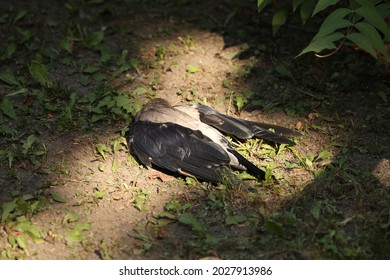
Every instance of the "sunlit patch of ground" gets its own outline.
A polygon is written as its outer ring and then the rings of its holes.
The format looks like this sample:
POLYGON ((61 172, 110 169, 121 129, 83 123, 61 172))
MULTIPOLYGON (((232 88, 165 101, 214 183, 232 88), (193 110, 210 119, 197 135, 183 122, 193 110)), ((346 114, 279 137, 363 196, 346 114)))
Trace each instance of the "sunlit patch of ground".
MULTIPOLYGON (((380 70, 366 78, 370 85, 358 86, 364 72, 360 69, 368 60, 357 57, 355 62, 344 62, 342 56, 324 62, 311 59, 291 61, 300 45, 293 45, 287 55, 285 45, 295 43, 296 31, 282 36, 277 45, 270 36, 270 26, 262 25, 254 9, 245 5, 211 4, 206 9, 209 17, 205 17, 198 4, 149 7, 129 2, 123 7, 114 3, 80 6, 72 3, 65 7, 58 3, 36 7, 15 7, 15 11, 2 10, 0 15, 10 17, 7 24, 23 31, 33 32, 34 23, 41 24, 40 9, 51 15, 61 12, 66 13, 51 23, 49 30, 39 29, 39 34, 50 38, 50 45, 61 55, 48 59, 48 49, 41 50, 52 80, 61 82, 61 86, 45 92, 37 81, 28 83, 31 78, 25 68, 17 68, 13 73, 28 90, 11 98, 14 109, 18 114, 14 119, 2 113, 1 124, 2 141, 0 174, 2 213, 0 236, 1 258, 50 259, 124 259, 220 258, 233 259, 350 258, 387 258, 389 254, 389 163, 388 132, 382 129, 389 118, 388 105, 384 101, 389 92, 380 70), (298 129, 303 134, 294 147, 278 146, 260 141, 236 142, 237 149, 270 174, 264 182, 246 180, 242 186, 212 185, 143 167, 129 154, 125 139, 115 129, 123 127, 141 105, 152 97, 166 98, 174 104, 184 102, 203 102, 225 113, 252 120, 263 121, 298 129), (238 10, 227 27, 223 27, 227 11, 238 10), (236 59, 254 46, 247 59, 236 59), (338 60, 351 66, 346 70, 338 64, 338 60), (11 25, 12 19, 20 12, 20 19, 11 25), (104 34, 103 42, 99 41, 98 35, 104 34), (72 105, 72 93, 77 97, 72 105), (65 33, 68 28, 75 34, 65 33)), ((2 35, 3 41, 17 44, 19 61, 28 66, 36 54, 25 46, 33 44, 41 46, 43 40, 26 39, 29 44, 2 35)), ((20 87, 8 79, 0 88, 0 95, 4 97, 20 87)), ((11 109, 2 103, 2 112, 12 113, 11 109)), ((13 37, 22 32, 13 29, 13 37)), ((12 65, 12 61, 5 59, 5 64, 12 65)))

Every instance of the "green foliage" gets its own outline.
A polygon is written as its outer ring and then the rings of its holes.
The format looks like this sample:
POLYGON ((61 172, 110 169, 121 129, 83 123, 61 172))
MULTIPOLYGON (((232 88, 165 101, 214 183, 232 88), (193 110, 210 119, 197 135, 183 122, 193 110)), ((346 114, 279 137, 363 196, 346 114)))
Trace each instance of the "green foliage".
POLYGON ((26 194, 22 196, 16 196, 13 200, 4 202, 0 208, 1 218, 1 222, 6 228, 10 229, 7 234, 8 243, 13 247, 17 247, 25 251, 28 247, 28 237, 32 240, 37 243, 43 242, 41 230, 29 220, 37 212, 41 211, 47 203, 47 199, 43 196, 35 196, 30 194, 26 194))
POLYGON ((16 119, 16 115, 14 107, 14 103, 11 99, 7 98, 5 98, 0 100, 0 112, 7 116, 8 117, 14 120, 16 119))
POLYGON ((248 220, 246 216, 242 214, 237 214, 239 215, 227 215, 225 221, 226 225, 234 225, 242 223, 248 220))
MULTIPOLYGON (((138 95, 150 93, 143 87, 136 88, 133 93, 123 93, 109 86, 108 79, 116 78, 129 70, 138 70, 139 61, 126 50, 115 52, 112 47, 106 39, 104 30, 92 30, 78 23, 71 21, 65 25, 65 31, 60 37, 57 45, 46 46, 45 40, 35 36, 34 31, 27 28, 31 15, 25 10, 18 11, 10 10, 0 16, 0 23, 7 23, 14 35, 5 37, 7 47, 0 51, 0 61, 15 65, 0 71, 0 83, 7 89, 7 93, 0 101, 0 124, 5 118, 22 124, 28 114, 42 118, 54 120, 54 122, 45 122, 49 130, 54 123, 61 130, 65 131, 76 128, 83 130, 87 129, 98 122, 129 121, 142 104, 137 100, 138 95), (64 77, 74 75, 78 77, 77 84, 89 90, 85 93, 79 91, 80 87, 70 90, 71 86, 63 78, 57 79, 58 69, 65 69, 62 67, 73 67, 74 72, 70 73, 65 71, 61 73, 64 77), (84 53, 89 54, 75 57, 75 53, 84 53)), ((69 5, 69 12, 77 14, 80 5, 69 5)), ((52 20, 48 20, 48 26, 54 28, 58 23, 52 20)), ((13 154, 7 151, 2 151, 1 158, 3 158, 5 153, 13 154)), ((29 122, 34 121, 30 117, 29 122)))
MULTIPOLYGON (((91 108, 92 117, 91 118, 92 123, 102 120, 107 119, 121 119, 125 118, 129 122, 129 117, 133 116, 142 106, 141 102, 132 96, 116 91, 112 91, 114 92, 107 93, 100 97, 98 103, 91 108)), ((138 89, 136 89, 133 94, 137 97, 140 93, 144 93, 146 91, 141 91, 138 89)), ((95 93, 91 94, 91 98, 95 100, 98 99, 95 93)))
POLYGON ((52 83, 49 77, 49 74, 47 69, 45 65, 40 62, 36 60, 33 60, 30 65, 29 68, 30 74, 44 87, 51 87, 52 83))
POLYGON ((178 221, 181 223, 191 227, 194 231, 202 231, 204 230, 201 224, 200 224, 192 213, 183 213, 178 217, 178 221))
MULTIPOLYGON (((382 57, 386 62, 390 59, 385 45, 390 39, 390 32, 385 20, 390 14, 390 6, 388 2, 377 0, 373 1, 359 0, 349 1, 349 6, 345 7, 343 2, 339 0, 294 0, 291 4, 280 6, 273 16, 272 24, 274 37, 282 25, 287 21, 290 12, 300 11, 300 16, 303 23, 320 13, 328 12, 317 33, 307 47, 302 50, 299 56, 309 52, 314 52, 319 57, 325 57, 330 54, 320 55, 320 53, 326 50, 331 50, 331 55, 341 48, 346 41, 350 41, 358 47, 372 56, 377 59, 382 57)), ((273 1, 270 0, 258 0, 258 10, 261 11, 273 1)))
POLYGON ((139 211, 143 211, 145 209, 145 205, 148 199, 148 197, 150 193, 150 191, 144 189, 140 189, 134 192, 134 201, 133 203, 135 208, 139 210, 139 211))
POLYGON ((51 191, 49 192, 53 200, 60 203, 66 203, 68 200, 64 198, 60 195, 57 193, 53 191, 51 191))
POLYGON ((193 74, 198 72, 202 70, 201 69, 195 66, 189 65, 186 70, 187 72, 193 74))
POLYGON ((83 234, 84 231, 86 231, 90 230, 91 226, 91 224, 87 222, 83 222, 81 223, 75 224, 68 232, 66 235, 65 239, 68 245, 73 245, 74 243, 82 241, 86 238, 83 234))

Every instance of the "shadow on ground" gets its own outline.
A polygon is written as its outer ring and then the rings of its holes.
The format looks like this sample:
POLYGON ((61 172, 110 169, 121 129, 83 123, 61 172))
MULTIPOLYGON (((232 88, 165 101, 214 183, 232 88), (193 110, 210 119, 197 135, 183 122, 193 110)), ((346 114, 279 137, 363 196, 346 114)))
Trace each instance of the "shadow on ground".
MULTIPOLYGON (((3 247, 2 258, 75 259, 113 258, 170 259, 174 258, 279 259, 363 258, 387 259, 390 251, 390 172, 389 125, 390 121, 388 71, 364 54, 347 48, 326 60, 318 60, 310 56, 293 59, 311 38, 311 34, 291 22, 275 40, 271 37, 270 10, 260 17, 256 12, 254 1, 177 1, 173 4, 162 1, 133 1, 90 4, 74 1, 66 2, 17 4, 2 0, 3 30, 8 28, 9 32, 2 32, 2 50, 16 45, 17 65, 3 54, 1 72, 12 70, 28 90, 11 98, 20 115, 16 120, 3 115, 1 119, 3 137, 1 145, 25 145, 27 135, 36 135, 35 150, 46 149, 44 158, 38 154, 15 158, 11 168, 3 163, 0 169, 1 180, 0 203, 11 202, 31 210, 11 209, 10 219, 3 219, 0 243, 3 247), (254 184, 253 190, 216 186, 211 188, 179 178, 165 178, 163 174, 140 167, 128 156, 125 141, 113 132, 131 118, 132 112, 126 117, 120 117, 109 110, 100 121, 91 121, 99 109, 116 108, 109 105, 99 106, 103 100, 115 100, 118 91, 124 92, 134 104, 143 103, 151 96, 165 97, 174 103, 207 101, 220 110, 246 118, 263 120, 300 129, 304 135, 293 148, 271 155, 272 147, 260 156, 249 153, 250 158, 264 168, 274 161, 279 165, 273 168, 274 179, 262 185, 254 184), (61 82, 62 93, 45 90, 43 98, 39 93, 40 83, 26 82, 32 79, 25 67, 34 59, 41 59, 47 66, 53 80, 61 82), (55 103, 57 108, 68 107, 73 91, 78 98, 69 127, 61 127, 61 109, 51 111, 49 105, 55 103), (93 45, 93 32, 104 32, 103 44, 93 45), (20 234, 30 238, 26 247, 15 237, 20 234), (40 236, 35 236, 31 225, 26 231, 26 220, 40 230, 40 236), (37 201, 43 205, 39 212, 32 209, 37 201), (200 70, 189 74, 188 66, 195 66, 200 70), (108 54, 112 57, 102 62, 103 56, 108 54), (98 74, 103 74, 107 77, 99 80, 98 74)), ((8 97, 16 85, 5 82, 0 89, 1 98, 8 97)))

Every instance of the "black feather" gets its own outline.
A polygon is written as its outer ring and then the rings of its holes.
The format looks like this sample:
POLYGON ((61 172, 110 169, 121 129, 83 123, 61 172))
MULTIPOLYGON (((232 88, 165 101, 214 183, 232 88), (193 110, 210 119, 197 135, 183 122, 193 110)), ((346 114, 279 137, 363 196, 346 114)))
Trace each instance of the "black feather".
POLYGON ((162 124, 139 121, 132 124, 130 127, 128 140, 134 152, 139 158, 142 163, 149 167, 153 164, 171 171, 194 176, 201 179, 213 182, 217 182, 221 181, 221 177, 230 173, 226 167, 230 159, 226 152, 218 145, 203 135, 201 132, 192 130, 173 123, 166 123, 162 124))
POLYGON ((295 143, 287 137, 298 137, 300 134, 288 128, 282 127, 281 126, 249 121, 222 114, 215 110, 205 105, 197 104, 199 105, 191 105, 198 110, 200 114, 200 120, 205 123, 214 127, 223 132, 234 136, 240 139, 249 139, 255 137, 282 144, 294 145, 295 143))
POLYGON ((265 173, 264 171, 260 169, 251 162, 249 161, 243 156, 239 153, 233 149, 231 149, 230 152, 232 152, 238 159, 241 164, 246 168, 248 173, 256 177, 261 180, 264 180, 265 178, 265 173))

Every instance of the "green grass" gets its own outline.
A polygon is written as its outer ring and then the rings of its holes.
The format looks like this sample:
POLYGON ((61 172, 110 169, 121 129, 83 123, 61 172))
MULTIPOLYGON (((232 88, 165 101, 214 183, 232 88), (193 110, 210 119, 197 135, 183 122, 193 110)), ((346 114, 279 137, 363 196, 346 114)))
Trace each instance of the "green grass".
MULTIPOLYGON (((129 42, 121 43, 132 32, 127 24, 115 22, 102 28, 105 16, 119 17, 109 3, 68 4, 64 12, 67 20, 49 19, 46 33, 40 27, 45 21, 38 14, 16 7, 4 7, 0 12, 0 30, 4 34, 0 57, 2 67, 0 71, 0 214, 1 218, 0 259, 28 259, 40 254, 40 248, 54 244, 64 245, 68 252, 63 258, 89 258, 95 250, 102 259, 122 258, 197 259, 211 256, 227 259, 388 259, 390 255, 390 194, 388 186, 372 173, 382 160, 388 159, 389 93, 385 83, 383 69, 365 57, 347 52, 326 61, 318 61, 311 58, 291 61, 291 56, 272 41, 264 45, 264 31, 253 33, 254 25, 235 25, 242 20, 232 7, 225 7, 228 12, 212 19, 210 30, 226 28, 242 42, 262 39, 256 46, 243 45, 242 50, 257 49, 249 59, 241 61, 221 50, 220 59, 229 62, 229 73, 221 74, 220 86, 224 91, 213 98, 201 97, 202 91, 187 85, 172 95, 182 95, 184 100, 206 102, 210 105, 226 104, 239 112, 260 109, 262 114, 277 122, 289 118, 300 121, 302 136, 295 147, 266 143, 257 139, 235 144, 238 150, 266 172, 266 179, 260 183, 244 172, 238 175, 244 182, 243 186, 201 184, 192 178, 176 178, 169 183, 161 179, 147 180, 147 170, 128 154, 128 147, 123 136, 114 134, 113 129, 129 122, 147 99, 154 97, 168 67, 180 65, 182 56, 204 54, 208 50, 202 47, 202 38, 187 34, 175 35, 175 26, 161 26, 153 33, 160 43, 151 45, 148 53, 143 53, 139 43, 152 38, 137 36, 129 42), (115 209, 113 221, 126 210, 138 218, 131 224, 120 224, 127 233, 122 236, 112 228, 110 238, 102 237, 90 217, 99 209, 115 209), (72 156, 77 157, 77 149, 86 149, 93 159, 74 168, 72 156), (74 144, 70 150, 49 150, 51 142, 63 138, 74 144), (79 13, 91 9, 96 12, 92 19, 80 20, 79 13), (69 193, 67 182, 77 186, 69 193), (44 214, 53 214, 43 222, 40 217, 44 214), (84 136, 89 139, 87 145, 81 145, 84 136), (97 173, 105 179, 97 181, 97 173), (131 176, 123 170, 131 170, 131 176)), ((201 78, 207 85, 207 71, 198 65, 189 65, 181 75, 201 78)), ((175 1, 174 8, 185 6, 187 1, 175 1)), ((166 12, 170 6, 163 1, 161 9, 166 12)))

